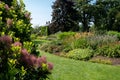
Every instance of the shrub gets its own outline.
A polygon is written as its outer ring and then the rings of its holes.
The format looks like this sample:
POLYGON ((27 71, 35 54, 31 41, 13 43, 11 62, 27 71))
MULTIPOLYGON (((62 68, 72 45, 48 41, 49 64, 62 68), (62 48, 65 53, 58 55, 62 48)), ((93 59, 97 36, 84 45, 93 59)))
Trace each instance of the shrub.
POLYGON ((87 60, 91 58, 93 54, 92 52, 94 52, 92 50, 88 49, 75 49, 70 51, 66 54, 67 56, 68 57, 73 59, 82 60, 87 60))
POLYGON ((106 44, 112 43, 118 41, 117 37, 116 36, 104 35, 93 35, 95 36, 91 36, 87 37, 87 43, 89 46, 90 47, 95 50, 96 49, 101 46, 104 45, 108 45, 106 44))
POLYGON ((80 38, 78 39, 74 39, 73 42, 72 40, 70 44, 71 44, 72 49, 82 48, 86 48, 87 46, 87 42, 86 38, 80 38))
POLYGON ((0 35, 2 31, 3 32, 8 35, 9 33, 11 36, 11 32, 13 36, 20 38, 21 42, 28 41, 30 41, 31 30, 31 26, 30 19, 31 21, 30 15, 30 11, 29 13, 26 9, 25 11, 25 7, 23 5, 25 4, 21 1, 23 0, 20 1, 22 2, 18 2, 18 0, 12 0, 11 4, 10 2, 11 5, 6 4, 2 1, 4 0, 0 1, 0 35))
POLYGON ((120 57, 120 43, 112 43, 110 44, 101 46, 103 47, 98 48, 96 52, 98 56, 99 55, 110 57, 120 57))
POLYGON ((107 34, 112 36, 116 36, 120 41, 120 33, 116 31, 108 31, 107 34))
POLYGON ((63 32, 56 34, 57 35, 57 39, 58 39, 62 40, 71 36, 74 36, 75 34, 75 32, 63 32))
POLYGON ((39 80, 47 78, 47 75, 50 74, 53 67, 53 64, 48 62, 47 63, 46 57, 42 56, 43 57, 38 57, 34 55, 29 53, 27 49, 23 48, 24 44, 23 44, 19 42, 12 41, 12 38, 11 37, 7 35, 2 35, 4 36, 0 36, 0 71, 1 69, 0 74, 0 80, 2 80, 4 78, 6 80, 31 80, 29 79, 34 80, 39 80))

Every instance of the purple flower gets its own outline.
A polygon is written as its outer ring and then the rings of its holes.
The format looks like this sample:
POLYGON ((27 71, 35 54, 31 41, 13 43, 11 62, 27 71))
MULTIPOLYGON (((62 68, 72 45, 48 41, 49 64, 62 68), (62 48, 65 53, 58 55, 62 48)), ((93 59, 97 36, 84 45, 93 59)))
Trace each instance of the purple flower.
POLYGON ((0 49, 10 49, 10 47, 12 43, 12 38, 10 36, 4 35, 5 36, 1 36, 0 39, 0 49))
POLYGON ((26 49, 22 49, 21 52, 22 56, 28 56, 29 54, 27 50, 26 49))
POLYGON ((36 66, 39 67, 43 66, 42 65, 42 59, 39 57, 38 57, 36 62, 36 66))
POLYGON ((42 56, 41 59, 42 63, 47 63, 46 57, 44 56, 42 56))
POLYGON ((12 43, 14 44, 12 45, 17 46, 21 47, 23 45, 19 42, 12 43))
POLYGON ((0 37, 0 42, 4 44, 9 45, 12 43, 12 38, 9 36, 5 35, 0 37))
POLYGON ((27 64, 31 66, 35 66, 37 62, 37 57, 33 55, 30 55, 29 58, 29 62, 27 64))
POLYGON ((52 70, 53 68, 53 64, 50 62, 46 63, 48 64, 48 70, 52 70))

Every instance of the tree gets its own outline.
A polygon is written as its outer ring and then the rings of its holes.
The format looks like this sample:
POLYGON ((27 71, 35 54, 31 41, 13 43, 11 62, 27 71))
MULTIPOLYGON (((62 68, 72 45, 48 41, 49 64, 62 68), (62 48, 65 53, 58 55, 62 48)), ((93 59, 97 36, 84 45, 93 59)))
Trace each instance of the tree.
POLYGON ((78 10, 80 18, 79 17, 79 22, 82 23, 83 27, 83 29, 82 27, 83 31, 89 31, 89 24, 92 20, 92 16, 93 8, 94 8, 90 2, 93 0, 77 0, 76 9, 77 10, 78 10))
POLYGON ((114 25, 116 21, 116 16, 120 11, 120 7, 119 9, 120 5, 120 1, 118 0, 97 0, 94 6, 95 8, 93 13, 94 19, 94 23, 97 29, 101 29, 112 30, 117 30, 118 32, 118 28, 116 28, 120 26, 114 26, 114 25))
POLYGON ((10 7, 12 4, 13 0, 0 0, 6 4, 8 4, 10 7))
POLYGON ((78 20, 79 18, 78 13, 76 9, 72 8, 74 7, 74 2, 70 0, 56 0, 53 5, 52 8, 53 9, 52 18, 51 24, 49 26, 49 30, 48 28, 49 32, 50 33, 54 33, 60 31, 78 31, 79 29, 79 24, 78 26, 79 22, 78 20))

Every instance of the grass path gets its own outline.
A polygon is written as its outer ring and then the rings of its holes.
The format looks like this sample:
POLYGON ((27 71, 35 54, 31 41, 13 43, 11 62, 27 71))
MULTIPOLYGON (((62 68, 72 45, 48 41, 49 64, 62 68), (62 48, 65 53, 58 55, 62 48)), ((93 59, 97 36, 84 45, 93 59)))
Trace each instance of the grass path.
POLYGON ((81 61, 71 60, 73 59, 68 59, 57 56, 50 54, 42 52, 41 51, 41 55, 45 55, 46 56, 48 61, 53 63, 54 64, 54 68, 51 75, 50 76, 50 80, 120 80, 120 66, 115 66, 100 64, 88 62, 81 61))

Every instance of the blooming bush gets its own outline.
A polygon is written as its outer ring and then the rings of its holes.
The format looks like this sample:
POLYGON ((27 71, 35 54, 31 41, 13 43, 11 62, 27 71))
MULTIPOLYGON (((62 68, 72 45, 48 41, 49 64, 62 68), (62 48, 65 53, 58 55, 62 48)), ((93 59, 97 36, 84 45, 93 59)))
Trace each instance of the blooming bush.
MULTIPOLYGON (((32 29, 30 21, 31 20, 30 15, 30 11, 29 13, 26 9, 25 11, 25 7, 23 6, 24 4, 20 2, 19 4, 18 1, 18 0, 13 0, 13 3, 12 1, 11 6, 7 4, 6 4, 2 1, 0 1, 0 34, 3 32, 8 35, 8 34, 11 35, 15 36, 16 37, 20 38, 21 41, 19 42, 30 41, 31 29, 32 29)), ((23 0, 20 0, 21 1, 23 0)))
POLYGON ((0 74, 0 80, 4 79, 3 78, 3 76, 5 80, 31 80, 29 79, 34 80, 40 80, 48 77, 46 76, 51 73, 51 71, 53 68, 53 64, 49 62, 48 63, 45 56, 38 57, 34 55, 29 53, 27 49, 24 48, 22 43, 18 42, 14 42, 11 37, 7 35, 4 35, 0 37, 0 71, 1 69, 0 74))

